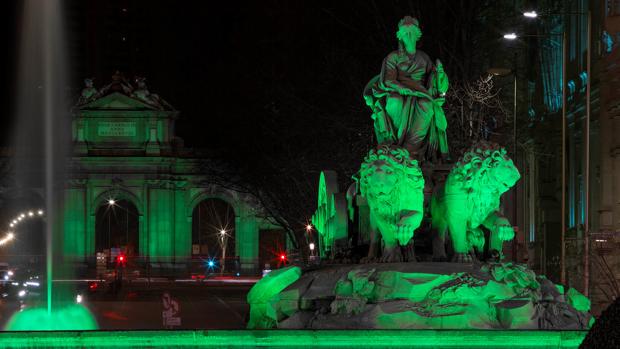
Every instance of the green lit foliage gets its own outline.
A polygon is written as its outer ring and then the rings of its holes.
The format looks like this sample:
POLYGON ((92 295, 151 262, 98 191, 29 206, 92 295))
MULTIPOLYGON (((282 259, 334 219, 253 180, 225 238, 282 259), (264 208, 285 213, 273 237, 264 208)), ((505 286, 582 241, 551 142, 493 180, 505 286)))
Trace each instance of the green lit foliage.
POLYGON ((347 215, 347 205, 344 193, 339 193, 337 178, 337 174, 333 171, 322 171, 320 176, 318 192, 318 205, 317 210, 312 217, 312 223, 317 229, 319 236, 320 257, 334 257, 330 254, 335 252, 334 245, 335 241, 349 238, 347 230, 348 226, 347 215))
POLYGON ((501 89, 496 86, 499 79, 487 74, 476 79, 455 81, 446 95, 445 113, 450 125, 447 132, 450 143, 450 149, 453 157, 458 157, 474 143, 483 140, 489 140, 494 135, 503 141, 509 138, 502 137, 500 131, 512 132, 512 124, 505 122, 509 120, 510 114, 502 100, 500 93, 501 89), (508 125, 509 129, 505 130, 508 125))
MULTIPOLYGON (((408 151, 403 148, 392 148, 388 146, 381 146, 377 149, 371 150, 361 166, 359 174, 360 190, 362 195, 367 199, 370 210, 371 245, 376 245, 380 243, 379 236, 383 241, 381 260, 387 262, 402 261, 403 257, 399 246, 406 246, 411 240, 415 231, 420 225, 423 217, 424 185, 424 178, 416 160, 411 159, 408 151)), ((375 259, 376 246, 371 246, 368 258, 375 259)), ((404 259, 413 259, 411 254, 404 259)))
POLYGON ((489 250, 495 250, 501 254, 503 241, 510 240, 514 237, 514 231, 509 221, 499 213, 501 195, 514 186, 520 176, 519 172, 511 160, 506 154, 506 150, 495 144, 484 142, 479 142, 463 155, 447 177, 445 185, 435 190, 431 203, 432 224, 438 235, 434 253, 436 259, 446 259, 445 250, 443 244, 445 233, 449 231, 455 253, 454 260, 460 262, 471 262, 470 252, 475 248, 482 253, 485 241, 484 234, 480 227, 484 227, 490 231, 489 250))
POLYGON ((11 318, 7 324, 5 330, 14 331, 51 331, 74 330, 95 330, 98 328, 97 323, 93 316, 87 308, 78 304, 61 307, 54 308, 50 314, 46 308, 31 308, 15 313, 11 318))

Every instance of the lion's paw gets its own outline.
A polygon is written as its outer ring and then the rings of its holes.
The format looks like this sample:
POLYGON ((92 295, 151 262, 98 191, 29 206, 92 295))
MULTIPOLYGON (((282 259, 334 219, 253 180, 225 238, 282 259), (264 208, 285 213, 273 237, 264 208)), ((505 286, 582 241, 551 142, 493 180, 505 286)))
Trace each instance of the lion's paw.
POLYGON ((409 262, 417 262, 417 260, 415 254, 415 250, 413 244, 409 244, 405 247, 404 251, 404 255, 403 257, 404 261, 409 262))
POLYGON ((472 263, 473 261, 471 255, 470 255, 467 253, 455 253, 455 254, 452 259, 452 262, 457 263, 472 263))
POLYGON ((403 257, 401 253, 400 248, 397 246, 393 248, 384 248, 383 251, 380 261, 380 262, 385 263, 394 263, 401 262, 403 261, 403 257))
POLYGON ((498 263, 502 260, 502 256, 503 257, 501 252, 495 249, 494 249, 489 252, 489 256, 487 259, 488 262, 494 263, 498 263))
POLYGON ((378 262, 378 260, 377 258, 373 256, 368 256, 370 257, 365 257, 360 260, 360 263, 365 264, 369 264, 378 262))

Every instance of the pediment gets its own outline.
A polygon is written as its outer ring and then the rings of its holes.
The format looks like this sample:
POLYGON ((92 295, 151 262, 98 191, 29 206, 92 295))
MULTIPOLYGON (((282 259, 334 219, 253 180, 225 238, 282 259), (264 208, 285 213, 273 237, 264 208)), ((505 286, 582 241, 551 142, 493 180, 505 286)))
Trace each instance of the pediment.
POLYGON ((119 92, 114 92, 78 107, 81 110, 157 110, 157 108, 153 106, 119 92))

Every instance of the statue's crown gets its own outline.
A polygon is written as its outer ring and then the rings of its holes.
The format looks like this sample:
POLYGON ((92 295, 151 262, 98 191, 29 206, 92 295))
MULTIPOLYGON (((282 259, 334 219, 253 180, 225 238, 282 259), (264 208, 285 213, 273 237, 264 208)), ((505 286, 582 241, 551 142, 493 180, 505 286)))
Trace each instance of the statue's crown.
POLYGON ((405 16, 404 18, 399 21, 398 26, 399 28, 403 26, 412 25, 419 26, 419 22, 416 18, 409 16, 405 16))

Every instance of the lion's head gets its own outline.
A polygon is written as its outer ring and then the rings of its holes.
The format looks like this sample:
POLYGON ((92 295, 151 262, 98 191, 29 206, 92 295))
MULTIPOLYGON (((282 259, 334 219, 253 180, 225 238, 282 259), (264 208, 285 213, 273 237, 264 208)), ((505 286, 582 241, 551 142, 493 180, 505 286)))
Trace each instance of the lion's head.
POLYGON ((520 177, 520 173, 506 153, 506 150, 495 143, 487 142, 482 141, 476 144, 463 154, 451 172, 451 186, 457 186, 470 192, 490 191, 494 191, 501 195, 515 185, 520 177))
POLYGON ((424 185, 424 178, 416 160, 411 159, 408 151, 403 148, 394 148, 387 146, 381 146, 376 149, 371 150, 361 166, 359 173, 360 190, 362 195, 366 197, 372 209, 379 210, 384 210, 386 214, 390 211, 397 210, 403 200, 408 200, 404 195, 414 195, 422 192, 424 185))

